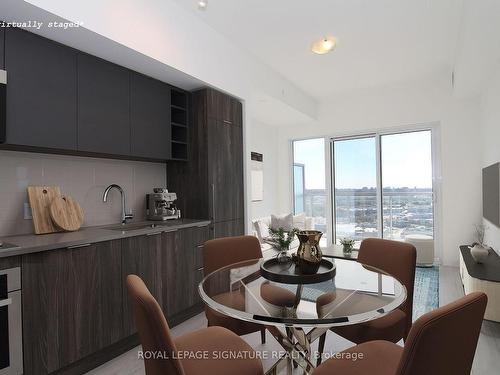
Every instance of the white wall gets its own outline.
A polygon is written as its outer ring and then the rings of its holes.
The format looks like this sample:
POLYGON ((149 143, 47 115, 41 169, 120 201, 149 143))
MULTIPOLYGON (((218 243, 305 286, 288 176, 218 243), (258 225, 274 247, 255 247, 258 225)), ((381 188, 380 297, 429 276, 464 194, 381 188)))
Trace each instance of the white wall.
POLYGON ((278 182, 281 177, 278 171, 279 139, 279 128, 274 126, 267 125, 254 121, 252 125, 252 131, 250 137, 247 141, 248 152, 257 152, 263 154, 264 180, 264 199, 261 201, 251 202, 250 207, 250 217, 253 219, 267 216, 279 213, 279 203, 277 199, 279 195, 278 182))
POLYGON ((127 208, 132 210, 136 220, 144 220, 146 215, 145 210, 145 194, 151 192, 153 187, 161 187, 166 185, 166 166, 162 163, 155 163, 102 159, 6 151, 0 151, 0 172, 2 176, 0 180, 0 236, 29 233, 33 233, 33 225, 32 220, 23 220, 23 203, 28 202, 27 187, 33 185, 60 186, 63 195, 70 195, 78 201, 84 210, 84 226, 111 224, 121 222, 121 196, 115 189, 111 192, 107 203, 102 202, 102 195, 105 188, 112 183, 118 184, 125 190, 127 208))
MULTIPOLYGON (((483 94, 481 102, 482 128, 482 166, 484 167, 495 163, 500 162, 500 73, 500 66, 491 77, 490 86, 483 94)), ((484 221, 487 227, 485 242, 490 246, 500 253, 500 228, 485 220, 484 221)))
POLYGON ((479 222, 481 217, 481 162, 479 122, 479 100, 459 99, 453 97, 449 83, 437 77, 433 82, 419 82, 410 86, 369 89, 332 97, 320 102, 318 122, 299 126, 280 128, 280 159, 279 172, 288 175, 280 179, 279 194, 281 211, 291 211, 290 170, 290 154, 288 145, 291 139, 304 137, 358 134, 368 131, 423 123, 440 122, 441 146, 441 201, 442 213, 441 218, 442 248, 437 251, 442 254, 442 262, 447 265, 456 265, 458 261, 458 245, 471 242, 473 235, 473 225, 479 222))

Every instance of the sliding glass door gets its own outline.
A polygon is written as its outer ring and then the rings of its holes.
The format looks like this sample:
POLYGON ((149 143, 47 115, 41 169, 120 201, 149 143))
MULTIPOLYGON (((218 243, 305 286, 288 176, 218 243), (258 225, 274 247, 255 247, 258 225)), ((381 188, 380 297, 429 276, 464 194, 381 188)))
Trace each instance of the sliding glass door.
POLYGON ((334 169, 334 220, 336 239, 348 237, 358 241, 370 237, 379 237, 378 193, 377 162, 377 148, 375 135, 357 138, 341 139, 333 141, 334 169))
POLYGON ((431 131, 420 131, 407 133, 380 135, 381 149, 381 179, 383 188, 382 193, 383 237, 389 239, 404 240, 407 235, 424 235, 434 238, 433 228, 434 222, 433 209, 432 166, 431 131))
POLYGON ((333 216, 334 234, 334 243, 345 237, 353 238, 357 243, 368 237, 379 237, 403 241, 408 235, 423 235, 433 238, 434 234, 433 196, 432 179, 432 153, 431 130, 409 132, 371 135, 349 138, 332 139, 333 172, 332 177, 334 212, 333 216))

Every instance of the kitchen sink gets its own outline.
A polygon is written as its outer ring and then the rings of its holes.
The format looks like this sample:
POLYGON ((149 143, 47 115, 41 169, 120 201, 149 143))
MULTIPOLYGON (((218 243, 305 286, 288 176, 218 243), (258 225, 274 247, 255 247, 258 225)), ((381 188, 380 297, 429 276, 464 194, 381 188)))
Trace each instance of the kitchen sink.
POLYGON ((162 224, 150 223, 134 223, 130 224, 122 224, 106 227, 105 228, 105 229, 118 231, 124 231, 124 232, 128 231, 144 229, 152 229, 165 226, 165 224, 161 223, 162 224))
POLYGON ((171 226, 175 226, 183 224, 189 223, 189 220, 183 219, 176 220, 160 221, 156 223, 149 222, 145 222, 125 224, 121 224, 109 226, 104 227, 103 229, 126 232, 129 231, 145 229, 163 228, 171 226))

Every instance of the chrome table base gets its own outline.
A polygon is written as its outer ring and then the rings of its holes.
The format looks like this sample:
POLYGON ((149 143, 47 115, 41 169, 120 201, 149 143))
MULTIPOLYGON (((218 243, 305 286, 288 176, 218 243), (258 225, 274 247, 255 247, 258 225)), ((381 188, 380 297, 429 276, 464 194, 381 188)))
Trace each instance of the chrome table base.
POLYGON ((304 374, 309 375, 313 373, 315 367, 312 361, 311 343, 318 339, 322 334, 327 332, 329 329, 328 327, 314 328, 307 333, 301 328, 290 327, 286 327, 284 332, 281 328, 273 326, 266 326, 267 329, 279 343, 287 353, 281 356, 271 369, 266 372, 266 375, 269 374, 276 375, 280 367, 285 363, 287 367, 287 374, 292 374, 293 368, 299 366, 302 368, 304 374))

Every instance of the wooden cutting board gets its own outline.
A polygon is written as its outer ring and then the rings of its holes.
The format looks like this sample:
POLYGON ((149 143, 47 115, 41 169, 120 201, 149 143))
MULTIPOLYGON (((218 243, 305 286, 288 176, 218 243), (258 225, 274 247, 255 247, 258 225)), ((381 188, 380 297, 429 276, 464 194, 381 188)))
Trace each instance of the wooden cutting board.
POLYGON ((35 234, 41 234, 52 233, 60 231, 53 223, 51 219, 49 209, 54 198, 61 196, 60 188, 57 186, 49 187, 51 186, 28 186, 28 195, 31 208, 35 234))
POLYGON ((82 208, 76 200, 69 196, 61 197, 55 197, 50 206, 50 216, 55 225, 63 230, 68 231, 74 231, 78 230, 82 226, 84 214, 82 208))

